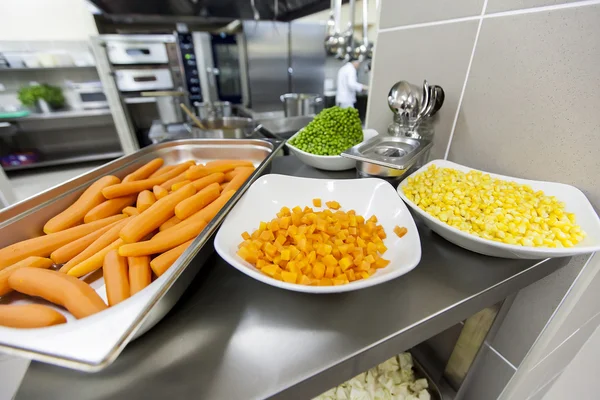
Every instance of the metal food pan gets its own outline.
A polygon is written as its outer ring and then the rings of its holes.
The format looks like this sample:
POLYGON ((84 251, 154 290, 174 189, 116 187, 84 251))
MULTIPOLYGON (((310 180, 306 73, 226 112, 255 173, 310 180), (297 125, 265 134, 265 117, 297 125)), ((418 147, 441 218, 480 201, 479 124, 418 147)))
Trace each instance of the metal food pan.
MULTIPOLYGON (((188 139, 149 146, 135 153, 121 158, 14 205, 0 212, 0 246, 4 247, 13 243, 40 235, 46 221, 72 204, 85 189, 102 176, 113 175, 122 178, 156 157, 163 157, 166 165, 175 164, 192 159, 201 162, 220 159, 247 159, 253 161, 256 167, 255 172, 230 200, 168 271, 143 290, 125 301, 104 311, 81 320, 76 320, 63 309, 57 308, 69 321, 65 324, 36 329, 19 329, 0 327, 0 351, 70 368, 91 372, 101 370, 114 361, 129 341, 144 333, 159 321, 174 305, 213 251, 212 245, 214 233, 226 215, 258 176, 269 171, 271 161, 284 143, 250 139, 242 140, 188 139)), ((93 274, 85 280, 106 300, 104 284, 101 274, 93 274)), ((37 300, 14 294, 0 298, 1 303, 31 303, 37 300)))

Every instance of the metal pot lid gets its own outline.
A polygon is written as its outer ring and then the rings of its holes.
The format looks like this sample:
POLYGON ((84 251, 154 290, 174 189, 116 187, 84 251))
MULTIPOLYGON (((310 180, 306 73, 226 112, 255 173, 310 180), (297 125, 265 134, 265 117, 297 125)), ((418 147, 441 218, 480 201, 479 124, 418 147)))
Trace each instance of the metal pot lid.
POLYGON ((432 142, 405 137, 397 137, 391 136, 379 135, 369 140, 359 144, 343 152, 341 156, 359 161, 371 163, 394 169, 407 169, 414 165, 420 156, 432 146, 432 142))

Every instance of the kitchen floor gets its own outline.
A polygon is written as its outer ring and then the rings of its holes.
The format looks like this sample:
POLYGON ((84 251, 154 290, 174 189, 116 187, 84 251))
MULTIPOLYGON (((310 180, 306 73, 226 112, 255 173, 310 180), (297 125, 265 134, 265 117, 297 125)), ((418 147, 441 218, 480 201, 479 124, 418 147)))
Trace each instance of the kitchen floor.
POLYGON ((8 177, 18 202, 37 194, 87 172, 106 163, 104 162, 80 164, 70 166, 49 168, 36 170, 28 170, 10 174, 8 177))
MULTIPOLYGON (((98 163, 88 163, 81 165, 76 165, 65 167, 59 167, 48 169, 25 171, 9 175, 9 180, 12 186, 13 191, 18 201, 21 201, 87 172, 105 163, 102 162, 98 163)), ((0 388, 0 399, 9 399, 13 398, 28 367, 30 361, 26 359, 0 354, 0 375, 2 378, 0 388)))

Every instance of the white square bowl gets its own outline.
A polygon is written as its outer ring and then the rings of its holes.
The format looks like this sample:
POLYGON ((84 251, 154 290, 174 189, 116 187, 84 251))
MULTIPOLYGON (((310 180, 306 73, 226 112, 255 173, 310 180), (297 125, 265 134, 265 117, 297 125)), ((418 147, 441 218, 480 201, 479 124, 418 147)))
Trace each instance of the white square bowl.
POLYGON ((227 262, 248 276, 270 285, 289 290, 310 293, 331 293, 352 291, 376 285, 393 279, 409 272, 419 263, 421 256, 420 238, 414 221, 408 209, 398 196, 394 188, 385 181, 376 178, 344 180, 314 179, 271 174, 259 178, 230 212, 221 226, 214 243, 216 251, 227 262), (343 210, 354 209, 358 215, 368 218, 375 214, 388 235, 383 244, 389 249, 382 256, 391 261, 387 267, 380 269, 371 277, 339 286, 310 286, 283 282, 267 276, 237 255, 238 245, 243 241, 241 234, 245 231, 252 232, 258 228, 260 222, 273 220, 282 207, 307 206, 312 207, 313 198, 321 198, 323 202, 334 200, 339 202, 343 210), (408 232, 401 238, 394 234, 393 230, 396 225, 407 228, 408 232))
MULTIPOLYGON (((333 156, 325 156, 312 154, 299 149, 291 144, 289 142, 302 132, 302 129, 288 139, 286 145, 294 155, 304 163, 315 168, 324 170, 335 171, 339 171, 351 169, 355 167, 356 160, 343 157, 341 155, 333 156)), ((363 142, 368 140, 378 135, 378 131, 371 129, 365 129, 363 132, 363 142)))
POLYGON ((547 195, 555 197, 566 204, 566 210, 575 214, 577 224, 587 233, 587 237, 581 242, 570 248, 528 247, 501 243, 486 239, 464 232, 441 221, 427 213, 406 197, 403 190, 407 183, 407 179, 426 170, 431 165, 435 165, 440 168, 452 168, 466 173, 475 169, 445 160, 433 160, 419 169, 401 182, 397 189, 400 196, 416 213, 420 215, 427 226, 445 239, 461 247, 474 252, 495 257, 525 259, 540 259, 571 256, 590 253, 600 250, 600 219, 587 198, 580 190, 570 185, 558 183, 522 179, 490 173, 490 177, 530 185, 535 191, 541 190, 547 195))

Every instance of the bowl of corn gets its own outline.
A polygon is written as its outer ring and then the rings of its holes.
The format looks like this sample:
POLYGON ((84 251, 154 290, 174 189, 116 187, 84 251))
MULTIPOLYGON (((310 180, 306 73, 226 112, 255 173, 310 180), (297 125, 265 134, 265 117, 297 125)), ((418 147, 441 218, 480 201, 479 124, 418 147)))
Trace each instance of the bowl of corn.
POLYGON ((402 181, 397 190, 401 198, 421 217, 429 228, 452 243, 477 253, 498 257, 536 259, 569 256, 594 252, 600 250, 600 219, 587 198, 579 189, 566 184, 522 179, 484 172, 445 160, 433 160, 402 181))

